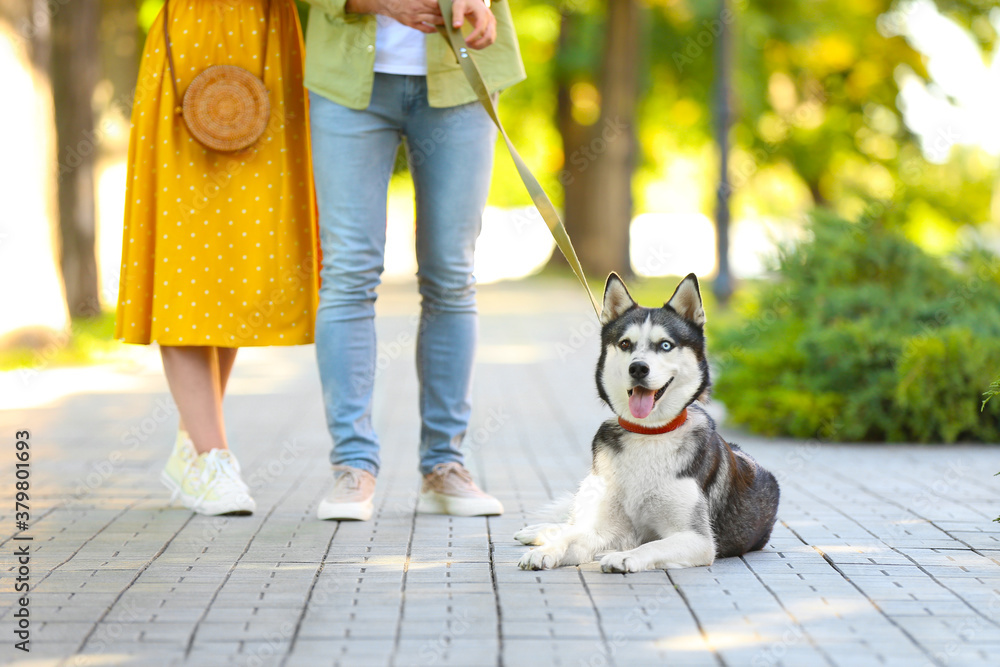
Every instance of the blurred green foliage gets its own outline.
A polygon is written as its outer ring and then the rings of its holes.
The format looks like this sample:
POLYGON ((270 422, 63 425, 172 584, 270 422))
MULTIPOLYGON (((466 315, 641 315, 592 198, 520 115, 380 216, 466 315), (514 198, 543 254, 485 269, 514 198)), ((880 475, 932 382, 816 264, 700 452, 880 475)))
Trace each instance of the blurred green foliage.
POLYGON ((115 312, 107 311, 95 317, 73 318, 69 331, 61 338, 39 348, 27 347, 17 347, 0 350, 0 371, 19 369, 43 369, 50 366, 73 366, 91 364, 114 359, 120 354, 122 346, 119 342, 113 339, 115 324, 115 312))
POLYGON ((993 380, 993 381, 984 393, 983 400, 982 409, 985 409, 985 406, 991 399, 1000 394, 1000 376, 999 376, 993 380))
MULTIPOLYGON (((712 133, 711 91, 719 30, 723 21, 733 29, 735 42, 733 94, 736 122, 730 133, 734 220, 767 218, 796 225, 817 205, 852 220, 873 206, 885 207, 885 220, 925 249, 938 253, 954 248, 957 229, 997 219, 993 194, 999 160, 978 148, 956 146, 940 164, 928 161, 897 107, 897 74, 902 66, 926 78, 925 58, 899 36, 889 36, 883 25, 901 4, 887 0, 731 0, 729 13, 719 14, 720 0, 644 0, 641 34, 641 90, 637 126, 639 145, 633 189, 634 212, 714 212, 718 140, 712 133)), ((537 0, 516 3, 514 10, 529 79, 504 94, 501 109, 511 135, 556 201, 562 194, 553 177, 564 164, 555 118, 555 81, 567 80, 576 120, 597 119, 601 102, 598 91, 605 2, 598 0, 537 0), (561 19, 572 14, 576 31, 561 38, 561 19)), ((965 29, 983 52, 997 51, 997 33, 987 16, 994 3, 983 0, 939 0, 937 8, 965 29)), ((527 205, 508 159, 500 156, 491 195, 494 205, 527 205)))
MULTIPOLYGON (((883 26, 900 3, 883 0, 730 0, 728 13, 720 14, 720 0, 635 0, 642 7, 639 111, 636 125, 639 144, 633 190, 634 212, 712 212, 715 198, 716 138, 712 136, 711 91, 718 34, 722 21, 734 30, 734 103, 736 122, 731 131, 734 220, 764 218, 796 224, 815 206, 824 206, 851 220, 874 204, 892 202, 885 219, 927 250, 942 252, 954 248, 957 228, 980 225, 998 217, 992 195, 998 172, 997 157, 976 148, 955 148, 941 164, 928 161, 897 108, 897 74, 901 65, 926 78, 925 58, 899 36, 890 36, 883 26)), ((557 80, 568 81, 575 119, 596 121, 601 103, 598 91, 607 0, 518 0, 513 9, 528 80, 504 92, 500 112, 515 143, 557 206, 564 195, 557 178, 564 161, 556 117, 557 80), (561 34, 566 16, 574 17, 572 34, 561 34)), ((993 0, 936 0, 938 9, 964 29, 984 52, 997 51, 998 33, 988 17, 993 0)), ((489 202, 496 206, 530 206, 510 159, 499 150, 489 202)), ((139 0, 139 28, 145 33, 162 5, 162 0, 139 0)), ((317 8, 296 0, 303 26, 317 8)))
MULTIPOLYGON (((885 37, 880 25, 900 3, 871 0, 796 2, 785 0, 753 3, 746 13, 747 29, 767 35, 759 49, 744 48, 744 56, 754 59, 760 85, 742 87, 741 96, 748 103, 740 130, 746 133, 751 150, 766 150, 779 162, 787 162, 810 189, 815 204, 824 204, 850 219, 858 216, 872 201, 893 201, 886 222, 900 226, 908 236, 928 249, 941 246, 940 233, 951 236, 957 226, 988 221, 996 163, 979 149, 955 148, 946 164, 933 164, 923 157, 919 144, 903 123, 896 102, 899 89, 895 75, 903 65, 926 77, 924 57, 912 50, 903 37, 885 37)), ((987 3, 973 2, 939 2, 938 7, 957 23, 968 25, 987 15, 987 3)), ((982 49, 995 49, 996 35, 991 29, 972 33, 982 49)))
POLYGON ((854 224, 824 211, 814 214, 807 242, 786 248, 777 262, 778 281, 761 286, 741 325, 719 333, 713 341, 719 373, 716 390, 734 422, 764 434, 852 441, 875 440, 930 442, 1000 441, 1000 403, 988 403, 981 412, 981 393, 1000 364, 1000 258, 977 250, 942 259, 930 255, 882 223, 866 220, 854 224))

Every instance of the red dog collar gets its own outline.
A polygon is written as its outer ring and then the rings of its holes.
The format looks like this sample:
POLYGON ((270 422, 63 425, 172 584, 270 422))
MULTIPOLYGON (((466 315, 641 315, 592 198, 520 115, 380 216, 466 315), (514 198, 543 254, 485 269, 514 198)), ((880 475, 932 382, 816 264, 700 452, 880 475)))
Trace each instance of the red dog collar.
POLYGON ((635 433, 645 435, 656 435, 670 432, 678 428, 686 422, 687 416, 687 409, 685 408, 678 416, 664 426, 652 428, 647 427, 627 421, 619 417, 618 420, 619 425, 626 430, 635 433))

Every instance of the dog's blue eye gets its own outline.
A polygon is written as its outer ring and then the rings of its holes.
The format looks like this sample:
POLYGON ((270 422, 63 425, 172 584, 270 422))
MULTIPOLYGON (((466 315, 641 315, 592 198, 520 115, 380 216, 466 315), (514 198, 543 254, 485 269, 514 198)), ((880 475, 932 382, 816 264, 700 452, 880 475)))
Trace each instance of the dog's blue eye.
POLYGON ((669 351, 673 348, 672 344, 668 341, 663 341, 660 345, 661 350, 665 351, 669 351))

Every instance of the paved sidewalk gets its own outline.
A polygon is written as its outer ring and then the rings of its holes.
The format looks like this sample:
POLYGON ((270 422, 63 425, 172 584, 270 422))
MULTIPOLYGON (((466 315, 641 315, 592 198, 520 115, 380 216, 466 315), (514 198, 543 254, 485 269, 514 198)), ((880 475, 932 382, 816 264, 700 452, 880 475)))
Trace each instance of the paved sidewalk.
POLYGON ((623 575, 602 574, 595 564, 543 572, 521 572, 515 564, 525 549, 511 538, 539 506, 574 487, 587 471, 591 437, 608 412, 597 399, 591 374, 598 346, 592 312, 571 284, 534 282, 481 288, 482 323, 468 464, 484 487, 502 500, 508 512, 495 519, 415 515, 418 420, 413 350, 416 297, 413 288, 386 288, 380 303, 380 370, 374 416, 383 444, 384 469, 378 481, 375 518, 365 523, 318 522, 314 508, 329 486, 328 445, 312 348, 244 350, 238 360, 227 404, 228 430, 260 509, 251 517, 205 518, 170 505, 157 477, 175 435, 176 420, 154 350, 141 350, 128 367, 53 370, 0 378, 0 406, 22 406, 0 412, 3 592, 0 596, 0 665, 421 665, 499 666, 770 665, 1000 665, 1000 525, 991 521, 1000 511, 1000 450, 991 446, 948 447, 847 445, 765 440, 729 434, 778 475, 783 489, 778 524, 766 550, 704 568, 623 575), (31 430, 31 542, 14 541, 14 433, 31 430), (15 549, 30 543, 30 655, 14 649, 17 609, 15 549))

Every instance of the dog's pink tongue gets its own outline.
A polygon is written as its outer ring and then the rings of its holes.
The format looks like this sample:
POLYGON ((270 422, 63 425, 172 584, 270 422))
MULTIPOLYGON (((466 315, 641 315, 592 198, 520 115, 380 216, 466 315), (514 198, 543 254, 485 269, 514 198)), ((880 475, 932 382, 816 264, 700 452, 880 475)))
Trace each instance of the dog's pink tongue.
POLYGON ((635 387, 629 399, 629 408, 633 417, 641 419, 646 417, 652 412, 654 401, 654 391, 639 387, 635 387))

